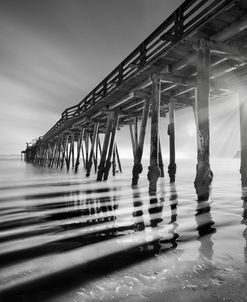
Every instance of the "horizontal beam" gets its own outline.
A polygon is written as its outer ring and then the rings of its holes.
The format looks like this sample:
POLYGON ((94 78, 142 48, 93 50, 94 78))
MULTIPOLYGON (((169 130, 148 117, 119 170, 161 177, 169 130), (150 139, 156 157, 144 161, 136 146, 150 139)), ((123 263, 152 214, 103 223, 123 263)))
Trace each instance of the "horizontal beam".
POLYGON ((217 52, 218 52, 227 56, 229 54, 231 57, 232 58, 236 57, 236 59, 240 59, 247 62, 247 48, 240 47, 236 46, 232 46, 225 43, 210 41, 208 41, 208 45, 209 49, 217 54, 217 52))
POLYGON ((235 35, 247 28, 247 15, 245 15, 239 19, 235 22, 228 26, 223 30, 211 36, 211 40, 222 42, 225 41, 235 35))
POLYGON ((192 85, 190 86, 195 86, 196 82, 192 77, 185 77, 181 76, 173 75, 169 73, 161 73, 160 75, 162 84, 163 83, 170 83, 177 84, 185 86, 192 85))

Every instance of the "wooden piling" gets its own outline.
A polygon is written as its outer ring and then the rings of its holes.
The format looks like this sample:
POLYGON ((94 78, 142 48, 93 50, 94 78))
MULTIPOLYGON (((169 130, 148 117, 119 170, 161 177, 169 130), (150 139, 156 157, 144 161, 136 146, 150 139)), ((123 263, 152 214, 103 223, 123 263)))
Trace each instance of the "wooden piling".
POLYGON ((159 140, 159 160, 160 176, 162 178, 164 178, 164 168, 163 159, 161 146, 160 139, 159 140))
POLYGON ((149 192, 150 194, 154 194, 156 193, 157 185, 157 181, 160 175, 159 162, 158 163, 159 143, 159 130, 160 108, 160 86, 161 86, 159 77, 157 74, 153 74, 152 77, 152 99, 151 122, 151 130, 150 153, 150 165, 148 168, 149 192))
POLYGON ((74 153, 74 132, 72 132, 71 139, 71 158, 72 156, 71 161, 72 165, 72 169, 74 169, 75 162, 74 153))
POLYGON ((110 111, 108 114, 108 115, 105 132, 103 147, 101 156, 100 163, 98 167, 97 181, 101 181, 103 176, 105 164, 107 153, 109 142, 110 136, 111 134, 112 124, 114 116, 114 112, 110 111))
POLYGON ((136 186, 138 184, 139 174, 142 172, 143 168, 141 163, 142 159, 144 142, 146 130, 146 127, 149 114, 150 103, 150 99, 146 99, 145 102, 143 109, 141 123, 140 130, 139 139, 134 158, 134 165, 132 171, 132 186, 136 186))
POLYGON ((135 157, 135 153, 136 147, 134 134, 133 129, 133 125, 131 124, 129 124, 130 135, 131 139, 132 149, 134 159, 135 157))
POLYGON ((55 165, 56 163, 56 167, 58 168, 60 164, 61 156, 63 149, 62 150, 63 146, 63 139, 61 136, 60 141, 60 145, 59 146, 57 159, 55 165))
POLYGON ((86 155, 85 153, 86 158, 85 161, 86 165, 85 168, 87 167, 89 158, 89 134, 87 131, 85 141, 85 151, 86 155))
POLYGON ((51 159, 49 164, 49 168, 50 166, 52 169, 54 161, 56 156, 58 143, 59 142, 55 141, 53 147, 52 154, 51 155, 51 159))
POLYGON ((114 114, 112 126, 111 137, 109 145, 109 148, 107 158, 105 165, 104 172, 104 180, 107 180, 108 178, 109 173, 111 166, 111 161, 113 150, 115 144, 115 140, 118 124, 119 117, 117 113, 115 112, 114 114))
POLYGON ((92 140, 91 144, 91 148, 89 157, 86 169, 87 170, 86 173, 86 177, 89 177, 90 175, 91 169, 93 162, 93 158, 95 145, 98 132, 99 123, 95 123, 94 127, 92 140))
POLYGON ((86 168, 86 161, 84 149, 83 142, 84 141, 85 143, 86 139, 84 136, 84 133, 82 137, 81 151, 82 153, 83 167, 86 168))
POLYGON ((240 162, 240 169, 241 177, 242 187, 247 187, 247 90, 246 88, 242 86, 243 87, 239 87, 239 102, 240 122, 240 145, 241 149, 240 162))
POLYGON ((77 155, 75 165, 75 173, 79 172, 78 171, 78 168, 80 164, 80 154, 83 141, 84 129, 85 128, 81 128, 77 143, 77 155))
POLYGON ((175 145, 175 99, 171 98, 169 102, 169 122, 168 126, 169 144, 169 161, 168 172, 170 179, 170 183, 171 183, 175 182, 176 168, 176 164, 175 145))
POLYGON ((115 143, 113 148, 112 163, 112 175, 115 176, 116 174, 116 143, 115 143))
POLYGON ((95 158, 95 174, 97 172, 98 160, 99 145, 99 133, 97 133, 96 142, 95 158))
POLYGON ((67 152, 68 146, 68 141, 69 137, 67 134, 64 140, 63 152, 62 157, 61 166, 61 170, 62 170, 66 156, 66 154, 68 151, 67 152))
POLYGON ((134 132, 135 146, 135 151, 136 153, 136 149, 138 145, 138 118, 137 115, 134 119, 134 132))
POLYGON ((51 168, 56 164, 57 156, 58 158, 58 153, 60 145, 60 142, 59 137, 55 142, 56 145, 53 158, 51 164, 51 168))
POLYGON ((195 108, 197 131, 197 161, 196 176, 194 184, 196 189, 198 200, 206 200, 209 198, 210 190, 210 185, 213 177, 212 173, 210 169, 209 152, 210 135, 209 132, 209 83, 210 61, 210 52, 205 40, 202 39, 198 41, 198 46, 197 53, 198 51, 197 64, 197 95, 195 103, 195 108))
POLYGON ((117 144, 116 145, 116 149, 115 147, 116 151, 117 160, 119 171, 121 174, 122 172, 122 168, 119 154, 117 144))
POLYGON ((69 171, 70 167, 70 161, 71 161, 73 146, 72 148, 73 136, 73 132, 70 136, 70 140, 69 149, 68 151, 66 163, 67 171, 69 171))

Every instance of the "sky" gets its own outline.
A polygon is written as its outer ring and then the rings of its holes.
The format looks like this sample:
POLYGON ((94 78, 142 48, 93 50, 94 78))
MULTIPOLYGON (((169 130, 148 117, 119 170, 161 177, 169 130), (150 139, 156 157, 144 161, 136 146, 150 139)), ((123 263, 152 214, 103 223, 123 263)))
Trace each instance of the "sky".
MULTIPOLYGON (((0 0, 0 104, 1 108, 0 129, 0 154, 20 154, 21 150, 25 149, 25 143, 44 134, 56 123, 64 109, 79 102, 104 78, 139 44, 183 2, 182 0, 71 0, 0 0)), ((236 98, 222 104, 218 102, 211 106, 211 153, 215 156, 232 156, 239 148, 239 125, 236 98)), ((191 108, 176 113, 176 132, 177 152, 178 156, 194 156, 196 152, 196 141, 194 121, 191 108)), ((130 140, 128 129, 123 128, 118 135, 119 150, 127 156, 131 155, 131 149, 126 147, 126 139, 130 140)), ((166 133, 167 119, 162 119, 161 123, 162 141, 164 146, 164 153, 168 151, 168 143, 166 133)), ((149 130, 147 133, 144 156, 148 156, 149 148, 149 130)))

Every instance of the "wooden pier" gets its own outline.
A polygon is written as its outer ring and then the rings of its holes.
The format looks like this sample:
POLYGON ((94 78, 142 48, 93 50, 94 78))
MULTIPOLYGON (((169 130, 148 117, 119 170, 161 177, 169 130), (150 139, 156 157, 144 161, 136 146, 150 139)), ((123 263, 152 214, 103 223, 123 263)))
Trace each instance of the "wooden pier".
POLYGON ((26 159, 42 166, 72 169, 77 173, 81 158, 86 171, 86 176, 90 175, 93 167, 96 172, 98 181, 107 180, 111 168, 114 176, 117 168, 121 172, 121 163, 115 138, 117 134, 121 136, 121 128, 129 124, 133 152, 134 162, 132 174, 132 186, 137 186, 139 176, 142 171, 142 157, 147 121, 151 117, 150 163, 148 168, 149 190, 151 194, 156 194, 156 186, 158 178, 164 176, 162 154, 160 138, 164 131, 160 132, 160 117, 165 117, 169 119, 168 133, 169 137, 170 157, 168 171, 171 182, 175 182, 176 171, 175 124, 175 112, 184 108, 191 107, 194 112, 197 135, 197 161, 195 187, 199 201, 208 198, 213 174, 210 168, 210 102, 218 99, 227 98, 229 95, 239 93, 241 144, 241 177, 243 185, 247 187, 247 29, 247 0, 187 0, 172 14, 79 103, 65 110, 57 123, 42 137, 26 150, 26 159), (99 134, 104 134, 104 142, 100 143, 99 134))

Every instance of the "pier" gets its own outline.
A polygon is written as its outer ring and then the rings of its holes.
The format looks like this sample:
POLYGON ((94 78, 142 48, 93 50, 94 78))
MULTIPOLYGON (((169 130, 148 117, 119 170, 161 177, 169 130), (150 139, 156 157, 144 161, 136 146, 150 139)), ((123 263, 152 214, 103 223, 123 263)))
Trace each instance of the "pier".
POLYGON ((228 97, 233 94, 239 94, 241 162, 240 172, 243 186, 247 186, 247 50, 247 2, 243 0, 187 0, 134 50, 100 83, 82 100, 77 104, 64 110, 61 117, 51 129, 34 143, 28 146, 24 154, 27 161, 42 166, 78 171, 80 165, 84 165, 86 178, 95 171, 97 181, 107 180, 111 169, 113 175, 122 170, 119 151, 116 142, 116 135, 121 135, 121 128, 129 125, 133 155, 132 186, 136 188, 142 169, 142 158, 148 118, 151 119, 150 159, 148 169, 149 191, 151 195, 156 193, 158 179, 164 176, 164 166, 162 156, 161 135, 169 134, 169 152, 170 156, 168 170, 170 182, 174 183, 176 179, 176 148, 175 139, 176 125, 175 121, 176 111, 190 107, 194 113, 197 138, 197 156, 196 177, 194 183, 198 200, 206 200, 209 196, 213 172, 210 167, 210 103, 228 97), (169 118, 169 125, 167 131, 160 131, 160 117, 169 118), (100 142, 100 135, 105 137, 100 142))

